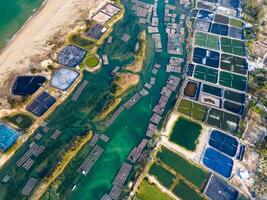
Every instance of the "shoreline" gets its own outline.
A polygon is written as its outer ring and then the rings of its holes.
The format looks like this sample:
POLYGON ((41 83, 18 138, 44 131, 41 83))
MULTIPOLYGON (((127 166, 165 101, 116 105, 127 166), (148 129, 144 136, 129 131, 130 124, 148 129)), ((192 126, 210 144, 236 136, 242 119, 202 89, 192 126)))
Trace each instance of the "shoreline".
POLYGON ((28 17, 27 19, 19 29, 16 33, 13 34, 13 35, 5 45, 1 48, 0 49, 0 56, 12 43, 13 42, 14 42, 18 36, 32 19, 38 15, 44 8, 46 4, 49 0, 43 0, 42 4, 37 9, 33 10, 33 14, 28 17))

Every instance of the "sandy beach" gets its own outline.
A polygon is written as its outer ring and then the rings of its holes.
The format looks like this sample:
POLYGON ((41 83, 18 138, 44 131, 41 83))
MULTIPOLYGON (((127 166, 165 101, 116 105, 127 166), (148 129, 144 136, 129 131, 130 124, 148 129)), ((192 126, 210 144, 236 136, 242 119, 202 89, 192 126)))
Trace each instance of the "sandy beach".
POLYGON ((89 16, 89 10, 101 7, 106 2, 102 0, 47 0, 40 9, 24 26, 0 53, 0 78, 1 80, 0 85, 1 91, 0 98, 1 102, 0 109, 7 108, 7 98, 10 92, 10 85, 14 77, 15 76, 20 73, 28 73, 33 66, 38 69, 42 70, 41 62, 48 59, 52 58, 53 54, 57 48, 63 44, 68 34, 72 32, 79 27, 84 26, 84 20, 89 16))

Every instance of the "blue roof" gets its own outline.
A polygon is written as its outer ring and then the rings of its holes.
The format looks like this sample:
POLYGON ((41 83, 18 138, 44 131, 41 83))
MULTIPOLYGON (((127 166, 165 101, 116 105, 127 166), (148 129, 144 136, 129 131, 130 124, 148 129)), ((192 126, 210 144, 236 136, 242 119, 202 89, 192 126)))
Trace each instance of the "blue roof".
POLYGON ((2 123, 0 123, 0 150, 4 152, 8 150, 15 142, 19 136, 19 133, 14 130, 8 126, 2 123))

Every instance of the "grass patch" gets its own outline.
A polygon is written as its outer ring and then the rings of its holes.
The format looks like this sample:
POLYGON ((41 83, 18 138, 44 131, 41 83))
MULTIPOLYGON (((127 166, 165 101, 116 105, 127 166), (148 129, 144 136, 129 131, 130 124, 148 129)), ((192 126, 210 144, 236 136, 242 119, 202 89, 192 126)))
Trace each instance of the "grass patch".
POLYGON ((99 59, 95 56, 90 56, 86 58, 84 62, 85 62, 86 67, 92 68, 96 67, 99 63, 99 59))
POLYGON ((177 122, 176 122, 171 134, 170 138, 170 142, 171 141, 177 144, 186 148, 187 150, 194 151, 196 148, 197 143, 199 135, 200 135, 202 127, 198 124, 190 121, 184 118, 180 117, 177 122))
POLYGON ((174 178, 175 178, 173 174, 172 174, 167 170, 158 164, 154 163, 152 167, 150 168, 149 173, 154 176, 156 177, 156 178, 164 187, 169 188, 172 184, 174 178))
POLYGON ((171 200, 173 199, 166 194, 160 191, 154 184, 150 184, 145 178, 141 183, 139 187, 135 198, 133 199, 138 200, 171 200))
POLYGON ((206 172, 201 168, 197 166, 181 156, 165 148, 163 148, 161 152, 158 153, 158 158, 167 165, 175 170, 175 171, 197 187, 201 189, 204 185, 207 179, 208 175, 208 173, 206 172))
POLYGON ((173 190, 173 193, 177 196, 184 200, 200 200, 205 199, 199 195, 196 191, 189 187, 186 183, 181 180, 177 183, 177 184, 173 190))
POLYGON ((241 28, 243 28, 243 24, 244 25, 242 21, 234 18, 230 18, 230 25, 241 28))
POLYGON ((10 116, 7 116, 3 118, 6 121, 11 123, 20 128, 24 130, 26 130, 33 124, 35 120, 30 116, 26 114, 20 113, 10 116))

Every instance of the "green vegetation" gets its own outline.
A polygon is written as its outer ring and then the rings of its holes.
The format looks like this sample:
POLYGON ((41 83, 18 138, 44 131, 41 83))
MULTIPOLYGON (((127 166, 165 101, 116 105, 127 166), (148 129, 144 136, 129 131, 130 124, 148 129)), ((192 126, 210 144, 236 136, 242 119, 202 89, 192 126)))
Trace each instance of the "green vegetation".
POLYGON ((204 198, 200 196, 197 192, 188 186, 184 181, 180 180, 177 184, 173 190, 173 193, 184 200, 200 200, 204 199, 204 198))
POLYGON ((11 95, 8 99, 8 103, 9 103, 12 109, 20 108, 20 107, 24 106, 29 99, 29 98, 28 96, 24 97, 17 97, 19 98, 15 97, 11 97, 11 95))
POLYGON ((241 28, 243 28, 244 25, 242 21, 235 18, 230 18, 230 25, 235 26, 241 28))
POLYGON ((102 120, 106 117, 118 106, 122 99, 120 98, 113 97, 108 100, 107 101, 103 107, 102 110, 98 116, 99 121, 100 120, 102 120))
POLYGON ((133 199, 138 200, 172 200, 168 195, 162 192, 153 184, 150 184, 146 179, 144 180, 143 180, 139 187, 135 198, 133 199))
POLYGON ((91 139, 93 135, 93 131, 89 131, 86 135, 81 137, 77 137, 73 142, 70 148, 65 152, 64 153, 59 163, 58 164, 49 175, 44 178, 38 186, 33 195, 35 199, 39 199, 45 194, 47 190, 50 186, 56 179, 64 170, 71 161, 75 156, 91 139))
POLYGON ((267 106, 266 92, 267 88, 267 71, 263 69, 258 69, 250 73, 249 82, 249 90, 252 95, 257 98, 257 100, 261 102, 264 106, 267 106))
POLYGON ((201 189, 204 185, 207 179, 208 175, 208 173, 203 170, 203 169, 190 162, 181 156, 165 148, 163 148, 161 152, 158 153, 158 158, 164 163, 173 169, 187 180, 197 187, 201 189))
POLYGON ((195 44, 201 47, 209 48, 210 49, 219 50, 220 46, 219 48, 219 37, 214 35, 209 34, 201 32, 196 32, 195 35, 195 44))
POLYGON ((78 34, 74 34, 74 35, 69 36, 69 42, 74 44, 78 46, 87 50, 89 50, 94 46, 95 42, 86 38, 83 37, 78 34))
POLYGON ((149 173, 154 176, 155 176, 158 181, 166 188, 169 188, 172 184, 174 178, 175 178, 173 174, 172 174, 167 170, 158 164, 154 163, 152 167, 150 168, 149 173))
POLYGON ((259 2, 254 0, 244 0, 243 7, 243 11, 250 17, 246 17, 246 20, 259 23, 263 18, 264 16, 264 10, 263 6, 260 6, 259 2))
POLYGON ((95 56, 90 56, 86 58, 84 62, 85 62, 85 64, 87 67, 92 68, 96 67, 99 63, 100 62, 98 58, 95 56))
POLYGON ((24 130, 28 129, 34 122, 35 120, 30 116, 26 114, 22 113, 18 113, 10 116, 7 116, 3 118, 4 120, 9 122, 24 130))
POLYGON ((196 65, 194 75, 194 77, 198 79, 207 81, 208 82, 214 83, 216 84, 218 80, 218 71, 215 69, 210 68, 198 65, 196 65))
POLYGON ((245 56, 246 54, 245 43, 242 41, 228 38, 224 37, 221 37, 221 50, 224 52, 234 54, 240 56, 245 56))
POLYGON ((227 72, 222 71, 220 74, 220 78, 219 83, 222 85, 227 87, 237 89, 235 90, 245 91, 247 87, 247 77, 234 74, 227 72))
POLYGON ((191 101, 186 99, 182 99, 179 104, 178 109, 179 112, 183 114, 193 118, 197 120, 204 121, 206 116, 207 110, 208 109, 207 107, 197 103, 195 103, 191 101))
POLYGON ((173 129, 170 137, 170 141, 171 141, 186 148, 188 150, 194 151, 196 148, 197 143, 199 135, 200 135, 202 127, 198 124, 181 117, 180 117, 176 123, 173 129))

